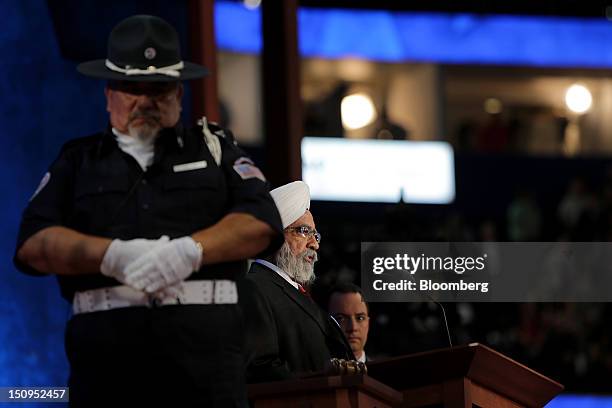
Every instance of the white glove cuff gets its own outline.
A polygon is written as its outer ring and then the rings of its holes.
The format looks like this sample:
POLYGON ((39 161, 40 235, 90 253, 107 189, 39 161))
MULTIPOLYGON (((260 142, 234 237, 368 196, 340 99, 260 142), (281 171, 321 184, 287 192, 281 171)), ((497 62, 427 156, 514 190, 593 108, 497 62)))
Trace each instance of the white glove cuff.
POLYGON ((114 277, 114 270, 116 265, 117 259, 120 255, 119 248, 121 244, 121 240, 117 239, 114 239, 109 246, 106 251, 104 255, 100 266, 100 270, 102 274, 107 276, 114 277))
POLYGON ((202 245, 189 236, 177 239, 180 241, 185 254, 189 260, 194 271, 199 270, 202 260, 203 256, 203 252, 202 245))

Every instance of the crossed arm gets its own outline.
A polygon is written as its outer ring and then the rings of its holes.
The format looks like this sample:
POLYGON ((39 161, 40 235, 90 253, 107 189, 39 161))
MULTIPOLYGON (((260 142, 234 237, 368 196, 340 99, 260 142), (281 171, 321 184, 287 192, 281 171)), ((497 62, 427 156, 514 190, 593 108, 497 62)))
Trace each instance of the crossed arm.
MULTIPOLYGON (((59 226, 53 226, 41 230, 26 240, 17 253, 17 259, 40 272, 51 274, 66 275, 95 274, 100 272, 100 266, 106 252, 112 241, 106 238, 83 234, 71 229, 59 226)), ((204 253, 202 260, 202 265, 243 259, 254 256, 268 247, 275 233, 273 229, 266 223, 249 214, 243 213, 230 213, 212 226, 194 233, 191 237, 202 245, 204 253)))

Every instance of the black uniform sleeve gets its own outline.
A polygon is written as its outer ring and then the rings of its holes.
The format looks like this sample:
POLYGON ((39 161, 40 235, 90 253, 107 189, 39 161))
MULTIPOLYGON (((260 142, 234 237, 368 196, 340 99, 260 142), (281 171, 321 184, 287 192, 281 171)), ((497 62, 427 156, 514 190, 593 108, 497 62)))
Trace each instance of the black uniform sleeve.
POLYGON ((51 165, 43 177, 38 187, 33 194, 26 208, 23 213, 18 234, 15 255, 13 259, 16 267, 23 272, 32 275, 44 275, 19 261, 16 256, 17 252, 26 240, 41 230, 53 226, 66 225, 67 215, 70 212, 75 166, 67 143, 62 149, 58 157, 51 165))
POLYGON ((226 175, 231 198, 232 206, 227 213, 247 213, 268 224, 277 232, 276 237, 268 248, 263 252, 262 257, 279 249, 284 239, 282 232, 282 224, 279 213, 273 200, 269 193, 269 184, 260 170, 248 156, 235 142, 231 133, 224 129, 215 131, 220 140, 222 151, 222 160, 221 165, 226 175))

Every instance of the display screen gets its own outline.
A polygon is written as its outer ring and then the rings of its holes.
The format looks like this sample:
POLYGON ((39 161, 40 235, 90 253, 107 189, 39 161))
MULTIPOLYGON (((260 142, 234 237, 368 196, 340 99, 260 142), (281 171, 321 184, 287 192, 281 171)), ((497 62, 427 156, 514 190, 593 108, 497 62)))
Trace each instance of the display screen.
POLYGON ((402 201, 409 203, 432 204, 450 204, 455 198, 454 152, 449 143, 438 141, 405 141, 387 140, 304 137, 301 144, 303 180, 310 186, 312 200, 396 203, 402 201))

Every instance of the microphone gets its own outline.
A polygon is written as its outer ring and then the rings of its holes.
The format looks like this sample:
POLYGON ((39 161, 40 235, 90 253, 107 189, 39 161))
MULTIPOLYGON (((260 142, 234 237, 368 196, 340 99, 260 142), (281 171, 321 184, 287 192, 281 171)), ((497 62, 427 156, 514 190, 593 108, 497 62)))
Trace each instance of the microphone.
POLYGON ((439 306, 442 311, 442 313, 446 330, 449 344, 450 348, 454 347, 453 346, 452 342, 448 323, 446 315, 444 306, 440 303, 436 301, 428 294, 427 293, 428 298, 434 303, 439 306))
MULTIPOLYGON (((447 336, 449 344, 449 347, 452 348, 453 346, 447 319, 444 306, 439 302, 434 299, 429 293, 425 292, 425 294, 429 300, 430 301, 436 304, 442 310, 442 314, 445 326, 447 336)), ((418 286, 412 274, 409 274, 409 278, 418 286)))

